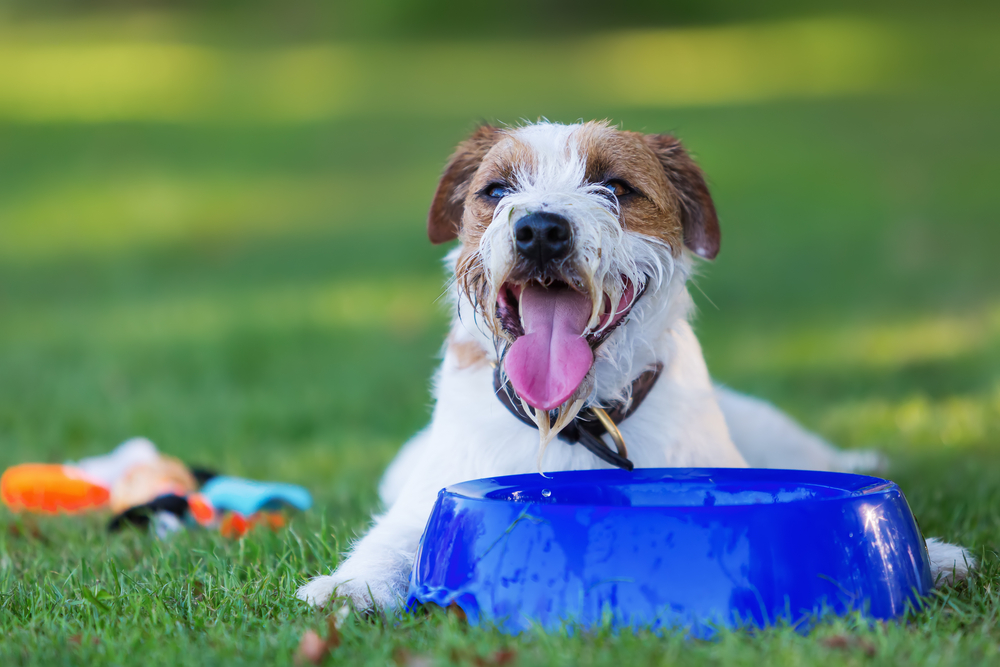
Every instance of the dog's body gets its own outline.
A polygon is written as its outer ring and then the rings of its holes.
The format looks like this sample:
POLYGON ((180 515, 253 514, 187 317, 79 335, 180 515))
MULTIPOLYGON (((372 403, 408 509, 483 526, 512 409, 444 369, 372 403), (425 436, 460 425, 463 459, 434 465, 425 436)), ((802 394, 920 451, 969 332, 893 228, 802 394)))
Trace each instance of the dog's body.
MULTIPOLYGON (((460 481, 511 474, 610 467, 584 447, 554 438, 585 409, 630 404, 633 379, 662 364, 658 379, 636 409, 618 425, 635 467, 772 467, 832 470, 872 468, 879 458, 870 452, 839 452, 766 403, 713 385, 688 318, 693 306, 686 285, 696 255, 713 259, 719 248, 719 231, 714 209, 700 171, 673 137, 622 132, 601 122, 570 126, 542 123, 509 130, 482 127, 454 153, 436 194, 428 225, 432 241, 462 240, 446 261, 455 278, 451 292, 456 313, 434 389, 436 401, 431 424, 404 447, 383 478, 379 492, 386 510, 331 576, 318 577, 298 591, 302 599, 322 605, 334 594, 350 598, 357 607, 396 607, 404 596, 418 542, 439 489, 460 481), (537 428, 527 425, 497 399, 494 376, 496 366, 537 428)), ((971 560, 963 550, 930 540, 935 574, 963 576, 971 560)))

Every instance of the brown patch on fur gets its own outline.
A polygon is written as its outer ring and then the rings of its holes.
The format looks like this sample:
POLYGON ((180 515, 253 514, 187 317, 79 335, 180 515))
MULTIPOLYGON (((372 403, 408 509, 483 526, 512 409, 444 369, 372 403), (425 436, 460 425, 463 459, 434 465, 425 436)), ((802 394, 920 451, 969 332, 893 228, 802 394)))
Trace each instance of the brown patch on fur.
POLYGON ((702 171, 695 163, 677 139, 671 135, 645 135, 644 140, 657 157, 668 179, 677 193, 685 246, 703 258, 714 259, 720 250, 721 233, 715 208, 702 171))
POLYGON ((483 125, 474 132, 471 137, 460 144, 449 160, 434 196, 428 218, 428 235, 432 243, 439 244, 456 238, 461 228, 464 205, 468 192, 469 182, 478 169, 484 157, 501 135, 501 131, 489 125, 483 125))
POLYGON ((504 132, 484 157, 478 170, 473 174, 467 187, 460 234, 462 248, 456 266, 456 275, 460 286, 475 304, 485 298, 488 287, 478 251, 481 239, 488 226, 492 223, 496 202, 480 196, 480 192, 493 182, 516 186, 518 171, 531 171, 534 160, 530 148, 509 133, 504 132))
POLYGON ((482 348, 479 344, 473 341, 463 341, 459 342, 449 338, 448 348, 449 352, 454 356, 458 368, 463 370, 468 368, 481 366, 488 363, 487 353, 482 348))
POLYGON ((631 231, 660 239, 670 246, 675 255, 679 254, 683 235, 682 217, 679 203, 680 195, 641 133, 621 131, 603 122, 592 122, 584 125, 576 134, 581 150, 587 157, 586 174, 588 181, 599 184, 614 180, 623 181, 634 191, 618 199, 622 224, 631 231))
POLYGON ((517 172, 529 171, 533 169, 534 158, 530 148, 509 133, 504 132, 502 136, 483 157, 478 170, 470 175, 470 182, 466 191, 462 221, 461 240, 467 244, 473 243, 477 246, 482 235, 491 222, 496 203, 479 196, 480 192, 490 184, 495 182, 517 187, 517 172))

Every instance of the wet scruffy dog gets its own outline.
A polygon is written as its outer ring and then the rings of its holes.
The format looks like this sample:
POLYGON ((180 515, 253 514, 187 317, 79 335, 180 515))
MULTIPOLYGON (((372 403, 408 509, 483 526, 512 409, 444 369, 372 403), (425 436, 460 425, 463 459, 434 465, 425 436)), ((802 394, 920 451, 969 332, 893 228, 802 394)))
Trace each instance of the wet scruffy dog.
MULTIPOLYGON (((772 467, 829 470, 862 469, 878 463, 873 452, 839 452, 766 403, 713 385, 688 319, 693 307, 686 285, 696 258, 713 259, 720 249, 720 231, 713 203, 701 172, 675 137, 622 131, 602 121, 575 125, 541 123, 504 130, 484 125, 458 147, 448 163, 431 205, 427 229, 432 242, 461 241, 447 257, 455 315, 434 389, 435 403, 431 424, 406 444, 383 478, 379 489, 385 510, 331 576, 318 576, 298 591, 299 598, 322 606, 333 596, 348 598, 359 608, 396 608, 405 596, 417 545, 439 489, 465 480, 511 474, 613 467, 772 467)), ((964 549, 929 539, 933 575, 964 576, 972 561, 964 549)))

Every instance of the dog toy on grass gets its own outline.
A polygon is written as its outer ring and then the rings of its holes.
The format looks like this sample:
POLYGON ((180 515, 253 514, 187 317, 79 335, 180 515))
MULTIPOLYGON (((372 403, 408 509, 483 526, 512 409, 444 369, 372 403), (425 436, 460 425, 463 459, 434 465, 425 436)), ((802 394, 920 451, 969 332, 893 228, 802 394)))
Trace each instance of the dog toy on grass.
POLYGON ((126 525, 153 526, 160 536, 182 528, 185 523, 218 529, 225 537, 240 537, 256 525, 265 525, 275 530, 286 525, 280 510, 289 507, 303 511, 311 506, 311 496, 304 488, 289 484, 262 482, 219 476, 212 472, 190 468, 177 459, 161 454, 149 439, 133 438, 106 455, 84 459, 74 464, 22 464, 9 468, 0 479, 0 499, 13 510, 57 514, 74 514, 108 509, 115 515, 108 526, 113 531, 126 525))
POLYGON ((79 469, 68 465, 28 463, 14 466, 6 470, 0 478, 0 496, 5 504, 15 511, 29 511, 50 514, 67 513, 71 514, 99 509, 108 505, 111 490, 98 480, 79 469))

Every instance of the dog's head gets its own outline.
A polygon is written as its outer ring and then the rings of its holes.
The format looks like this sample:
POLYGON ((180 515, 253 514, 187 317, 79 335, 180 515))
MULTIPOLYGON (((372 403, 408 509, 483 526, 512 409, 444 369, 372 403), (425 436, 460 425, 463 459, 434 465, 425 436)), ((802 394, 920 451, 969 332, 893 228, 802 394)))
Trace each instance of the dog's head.
POLYGON ((575 125, 543 123, 508 129, 482 126, 452 155, 435 195, 428 219, 429 238, 436 244, 460 238, 455 271, 459 288, 491 335, 503 358, 502 367, 521 400, 541 413, 559 409, 559 422, 569 422, 594 389, 595 355, 616 338, 624 337, 627 317, 672 281, 675 267, 685 264, 684 248, 704 258, 713 259, 719 250, 720 234, 715 210, 701 171, 674 137, 624 132, 602 121, 575 125))

